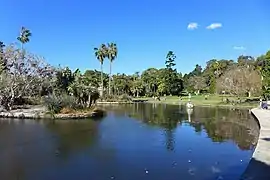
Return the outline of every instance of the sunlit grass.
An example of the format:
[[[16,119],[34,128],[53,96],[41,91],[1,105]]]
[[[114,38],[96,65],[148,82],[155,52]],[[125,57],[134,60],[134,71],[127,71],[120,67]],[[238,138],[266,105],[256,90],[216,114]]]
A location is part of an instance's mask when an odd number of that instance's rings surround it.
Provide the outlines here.
[[[192,96],[191,97],[191,101],[194,105],[211,106],[222,106],[227,107],[225,106],[231,107],[229,106],[248,108],[256,107],[258,106],[258,102],[254,102],[234,103],[227,103],[223,102],[223,100],[225,97],[229,99],[231,101],[236,101],[240,99],[245,100],[243,99],[247,99],[247,97],[226,96],[218,95],[207,95],[209,96],[201,95],[194,95]],[[143,97],[135,98],[133,99],[148,100],[149,103],[153,102],[170,104],[185,104],[189,101],[189,97],[187,96],[180,97],[176,96],[165,96],[167,97],[163,97],[159,98],[162,100],[158,101],[152,98]],[[256,97],[252,97],[248,99],[258,98]]]

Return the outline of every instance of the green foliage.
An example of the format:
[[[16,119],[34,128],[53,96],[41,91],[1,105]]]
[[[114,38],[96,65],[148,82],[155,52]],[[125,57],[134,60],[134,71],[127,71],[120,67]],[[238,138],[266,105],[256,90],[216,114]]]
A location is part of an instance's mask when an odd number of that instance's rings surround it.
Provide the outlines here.
[[[260,59],[258,59],[259,63],[258,61],[258,66],[262,76],[262,85],[263,95],[267,100],[270,96],[270,52],[269,50],[266,54],[266,55],[260,57]]]
[[[132,97],[126,94],[118,95],[112,95],[106,94],[108,95],[104,95],[102,98],[103,101],[108,102],[130,102],[132,101]]]
[[[65,94],[60,96],[56,96],[55,94],[52,94],[44,98],[44,104],[50,112],[54,113],[58,113],[64,108],[69,108],[76,109],[81,107],[78,105],[75,97],[68,95]]]
[[[166,68],[171,69],[176,65],[175,63],[176,55],[172,52],[174,51],[169,51],[167,54],[165,63],[166,67]]]
[[[59,97],[55,95],[49,95],[49,96],[44,98],[44,104],[50,112],[56,113],[60,112],[60,111],[62,108],[61,104],[61,100],[60,97]]]
[[[21,27],[20,34],[17,38],[17,40],[21,42],[23,44],[24,44],[30,41],[30,36],[31,38],[32,34],[29,29],[25,28],[26,27]]]
[[[67,92],[68,88],[68,87],[74,80],[74,76],[71,70],[67,67],[66,68],[57,70],[56,75],[56,86],[61,90]]]

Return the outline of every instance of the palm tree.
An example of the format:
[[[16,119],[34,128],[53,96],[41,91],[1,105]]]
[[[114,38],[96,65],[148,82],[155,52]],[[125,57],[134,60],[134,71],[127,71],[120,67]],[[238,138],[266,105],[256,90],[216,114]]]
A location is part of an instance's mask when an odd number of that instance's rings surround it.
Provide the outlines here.
[[[110,75],[109,80],[109,96],[111,93],[111,81],[112,75],[111,77],[112,69],[112,63],[117,57],[118,52],[117,45],[114,43],[108,43],[108,47],[107,56],[110,62],[110,72],[108,73],[110,73],[109,77]]]
[[[23,50],[23,48],[24,44],[28,43],[30,40],[31,35],[32,37],[32,32],[31,34],[30,30],[26,29],[25,27],[21,27],[20,34],[17,38],[18,42],[19,40],[21,44],[21,50]]]
[[[103,96],[103,66],[104,60],[107,56],[107,48],[105,44],[103,44],[99,47],[101,48],[94,48],[95,53],[95,57],[99,60],[101,67],[101,90],[102,88],[101,93],[100,95]]]
[[[0,53],[3,53],[5,45],[1,40],[0,43]]]
[[[5,45],[1,40],[0,42],[0,71],[1,73],[4,69],[5,71],[6,64],[4,60],[4,49]]]

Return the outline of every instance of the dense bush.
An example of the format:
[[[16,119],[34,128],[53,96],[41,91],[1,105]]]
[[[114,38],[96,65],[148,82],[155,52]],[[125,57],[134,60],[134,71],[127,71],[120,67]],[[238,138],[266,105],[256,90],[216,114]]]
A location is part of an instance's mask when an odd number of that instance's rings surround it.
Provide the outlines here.
[[[58,113],[60,112],[62,108],[70,108],[74,109],[79,108],[79,106],[76,101],[75,97],[71,96],[65,94],[60,96],[57,96],[53,94],[44,98],[44,103],[48,110],[54,113]]]
[[[117,98],[122,102],[127,102],[132,101],[132,99],[129,95],[125,94],[121,95]]]
[[[132,99],[129,95],[125,94],[119,96],[117,95],[104,95],[101,100],[103,101],[110,102],[128,102],[132,101]]]

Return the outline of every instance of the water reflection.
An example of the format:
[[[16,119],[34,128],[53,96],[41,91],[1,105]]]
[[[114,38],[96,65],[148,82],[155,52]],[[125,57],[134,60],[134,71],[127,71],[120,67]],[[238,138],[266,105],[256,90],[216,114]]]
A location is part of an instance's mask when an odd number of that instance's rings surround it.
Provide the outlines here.
[[[196,107],[192,110],[187,110],[184,106],[174,105],[146,104],[134,104],[136,105],[107,106],[108,116],[101,121],[84,120],[60,121],[19,121],[0,120],[0,179],[10,180],[17,179],[35,180],[60,179],[96,179],[100,180],[111,179],[128,180],[139,179],[145,180],[150,179],[160,180],[167,179],[174,180],[178,179],[213,180],[218,178],[231,179],[236,179],[244,170],[253,151],[258,133],[258,126],[247,111]]]
[[[167,141],[166,143],[168,150],[173,150],[174,138],[173,132],[179,124],[185,123],[189,123],[194,128],[197,133],[206,132],[209,138],[214,142],[218,142],[233,141],[240,149],[245,150],[249,150],[254,149],[257,141],[259,130],[258,124],[254,120],[247,110],[235,109],[236,110],[228,109],[224,109],[201,107],[196,107],[193,109],[188,109],[184,106],[169,105],[149,104],[146,105],[137,103],[135,106],[131,105],[125,105],[119,106],[107,107],[108,109],[112,109],[120,116],[124,114],[128,115],[133,118],[138,119],[150,125],[154,126],[158,126],[164,128],[164,134]]]
[[[61,157],[66,157],[70,154],[84,149],[87,147],[91,147],[91,146],[94,142],[98,132],[98,122],[97,122],[90,120],[80,120],[78,121],[70,120],[62,121],[52,121],[46,125],[46,127],[54,136],[55,134],[56,140],[58,142],[55,143],[57,147],[54,148],[56,149],[55,153]]]
[[[47,121],[19,120],[0,120],[0,175],[1,179],[9,180],[18,179],[29,179],[29,172],[32,176],[41,171],[45,168],[57,166],[57,162],[67,160],[69,156],[91,146],[96,136],[98,123],[93,121]]]

